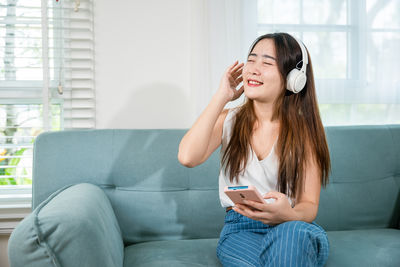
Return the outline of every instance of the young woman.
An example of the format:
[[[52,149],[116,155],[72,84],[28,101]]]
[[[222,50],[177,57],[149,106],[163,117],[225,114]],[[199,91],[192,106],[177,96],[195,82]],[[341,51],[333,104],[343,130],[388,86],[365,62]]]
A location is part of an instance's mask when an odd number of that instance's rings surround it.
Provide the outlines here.
[[[325,231],[314,222],[318,209],[321,185],[326,186],[330,169],[330,161],[327,143],[317,104],[311,60],[304,45],[289,34],[283,33],[261,35],[252,45],[245,64],[236,62],[225,71],[219,87],[209,104],[195,123],[182,139],[179,148],[178,159],[184,166],[193,167],[202,163],[221,145],[221,167],[219,179],[219,188],[221,205],[226,208],[227,212],[217,249],[217,255],[223,266],[324,266],[329,252],[329,243]],[[224,186],[253,185],[267,198],[275,199],[274,203],[263,203],[248,201],[243,205],[235,204],[224,194]],[[223,108],[227,103],[238,98],[244,92],[246,100],[242,106],[228,110]],[[242,81],[244,86],[237,88]]]

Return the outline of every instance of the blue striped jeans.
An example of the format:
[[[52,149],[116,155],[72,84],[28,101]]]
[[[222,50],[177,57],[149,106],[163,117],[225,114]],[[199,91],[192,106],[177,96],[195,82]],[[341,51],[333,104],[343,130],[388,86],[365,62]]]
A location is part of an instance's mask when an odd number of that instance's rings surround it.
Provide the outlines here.
[[[288,221],[275,226],[271,226],[258,221],[253,220],[234,211],[231,210],[226,214],[224,227],[221,232],[217,248],[217,256],[223,266],[238,266],[242,267],[269,266],[324,266],[327,260],[329,253],[329,242],[326,233],[323,228],[316,224],[315,222],[309,223],[301,221]]]

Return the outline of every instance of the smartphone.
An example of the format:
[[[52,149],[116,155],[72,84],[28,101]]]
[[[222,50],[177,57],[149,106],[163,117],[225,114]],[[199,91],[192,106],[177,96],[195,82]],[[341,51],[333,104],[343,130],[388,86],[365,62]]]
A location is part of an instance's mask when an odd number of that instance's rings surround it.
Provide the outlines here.
[[[253,186],[249,185],[250,186],[226,186],[224,189],[225,194],[236,204],[244,204],[242,200],[250,200],[262,203],[266,203],[266,202],[257,189]]]

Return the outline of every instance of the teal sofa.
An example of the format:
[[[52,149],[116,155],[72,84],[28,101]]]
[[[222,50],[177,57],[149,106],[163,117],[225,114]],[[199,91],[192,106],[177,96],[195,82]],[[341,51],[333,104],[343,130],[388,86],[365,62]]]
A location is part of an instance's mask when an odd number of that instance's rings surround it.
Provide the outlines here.
[[[219,154],[218,150],[202,165],[191,169],[181,166],[177,159],[178,145],[186,130],[103,130],[70,131],[43,133],[37,138],[34,146],[33,199],[32,213],[20,222],[10,237],[8,250],[11,267],[33,267],[56,266],[68,267],[165,266],[220,266],[216,254],[216,248],[225,213],[219,202],[218,191]],[[332,169],[329,186],[321,191],[318,216],[316,220],[327,232],[330,244],[330,255],[326,266],[352,266],[400,266],[400,125],[325,127],[331,156]]]

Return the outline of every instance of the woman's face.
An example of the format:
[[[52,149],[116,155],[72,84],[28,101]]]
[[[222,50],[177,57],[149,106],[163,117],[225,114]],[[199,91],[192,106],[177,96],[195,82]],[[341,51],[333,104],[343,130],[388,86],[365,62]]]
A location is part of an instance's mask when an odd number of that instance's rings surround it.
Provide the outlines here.
[[[251,52],[243,69],[243,79],[245,96],[250,99],[262,102],[269,102],[273,103],[278,96],[280,95],[283,89],[283,84],[276,60],[276,52],[274,43],[272,39],[263,39],[258,42]]]

